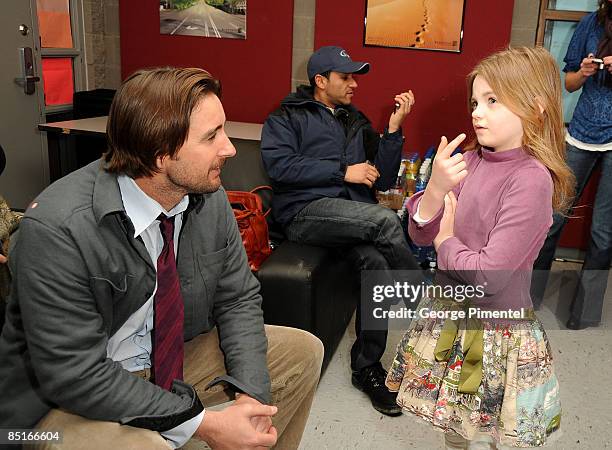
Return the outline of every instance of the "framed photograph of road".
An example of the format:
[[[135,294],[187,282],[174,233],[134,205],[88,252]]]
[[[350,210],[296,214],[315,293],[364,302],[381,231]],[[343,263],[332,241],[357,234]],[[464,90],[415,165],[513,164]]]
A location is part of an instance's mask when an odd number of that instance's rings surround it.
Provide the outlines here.
[[[366,11],[364,37],[364,45],[455,52],[460,52],[463,33],[463,20],[465,0],[366,0]]]
[[[200,36],[216,38],[223,38],[246,39],[246,18],[247,0],[160,0],[160,34]]]

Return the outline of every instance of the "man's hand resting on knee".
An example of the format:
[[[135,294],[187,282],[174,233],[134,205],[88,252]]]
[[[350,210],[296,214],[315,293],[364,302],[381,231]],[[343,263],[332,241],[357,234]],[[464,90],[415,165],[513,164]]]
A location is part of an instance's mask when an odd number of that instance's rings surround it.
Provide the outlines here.
[[[264,405],[246,394],[238,394],[234,403],[222,411],[206,411],[204,418],[195,435],[206,442],[214,450],[223,450],[269,448],[277,442],[277,432],[271,421],[271,417],[276,414],[277,410],[275,406]]]
[[[260,432],[267,433],[273,428],[272,423],[271,416],[262,416],[255,416],[251,417],[251,422],[255,429]],[[260,402],[246,394],[237,393],[235,403],[245,404],[262,405]]]

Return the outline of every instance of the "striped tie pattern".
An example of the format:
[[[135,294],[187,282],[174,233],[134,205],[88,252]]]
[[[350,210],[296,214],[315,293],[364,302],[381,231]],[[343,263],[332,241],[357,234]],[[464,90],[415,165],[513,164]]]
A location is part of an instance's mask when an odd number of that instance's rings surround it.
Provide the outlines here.
[[[173,241],[174,231],[174,217],[169,218],[162,214],[158,218],[164,243],[162,251],[157,261],[157,289],[154,300],[154,312],[153,379],[155,384],[170,391],[173,379],[183,380],[183,371],[184,341],[183,337],[184,307],[176,264]]]

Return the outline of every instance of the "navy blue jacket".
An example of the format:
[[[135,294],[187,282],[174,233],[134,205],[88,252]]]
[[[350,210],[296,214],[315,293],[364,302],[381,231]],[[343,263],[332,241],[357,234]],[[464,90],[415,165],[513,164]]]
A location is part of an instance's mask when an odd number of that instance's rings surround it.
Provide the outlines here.
[[[291,94],[282,101],[281,107],[269,116],[262,129],[261,152],[264,166],[271,180],[274,191],[272,207],[275,220],[284,226],[288,225],[299,211],[312,201],[326,197],[338,197],[369,203],[376,203],[375,190],[385,191],[394,184],[400,164],[403,138],[401,129],[393,133],[385,132],[381,137],[372,127],[368,119],[352,105],[337,107],[333,113],[324,105],[313,98],[313,87],[301,86],[296,93]],[[354,184],[343,181],[347,166],[367,161],[373,162],[381,175],[372,189],[363,184]]]

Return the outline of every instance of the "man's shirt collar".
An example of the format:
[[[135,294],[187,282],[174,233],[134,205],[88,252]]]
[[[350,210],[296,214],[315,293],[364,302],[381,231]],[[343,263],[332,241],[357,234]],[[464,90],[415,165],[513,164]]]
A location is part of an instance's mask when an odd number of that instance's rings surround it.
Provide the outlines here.
[[[158,218],[160,214],[164,214],[169,217],[182,213],[186,210],[189,203],[189,198],[186,194],[178,204],[169,211],[166,211],[158,202],[147,195],[136,183],[132,178],[123,174],[117,177],[120,191],[124,207],[127,215],[130,219],[134,227],[134,237],[138,236],[152,224]]]

